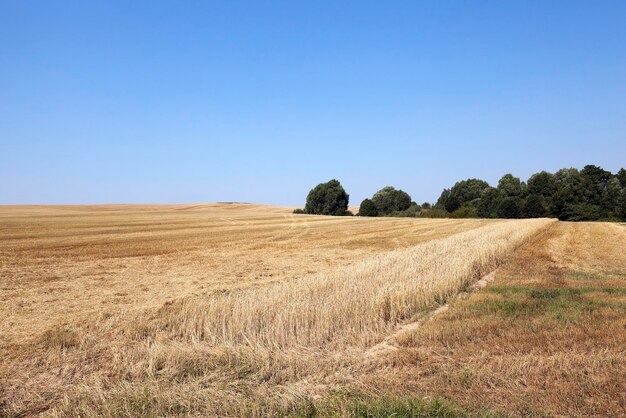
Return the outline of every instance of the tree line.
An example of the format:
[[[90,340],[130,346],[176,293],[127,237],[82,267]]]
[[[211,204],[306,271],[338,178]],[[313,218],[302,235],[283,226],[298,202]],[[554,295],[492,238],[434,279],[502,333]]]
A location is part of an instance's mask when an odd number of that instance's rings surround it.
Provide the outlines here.
[[[525,182],[510,174],[505,174],[494,188],[483,180],[473,178],[460,181],[449,188],[444,189],[434,205],[426,202],[420,205],[413,201],[408,193],[390,186],[383,188],[361,202],[358,216],[452,217],[459,218],[471,217],[488,218],[526,218],[553,217],[567,221],[620,220],[626,221],[626,171],[623,167],[615,174],[594,165],[587,165],[581,170],[574,168],[565,168],[553,173],[543,171],[534,174]],[[305,208],[293,212],[301,213],[343,216],[353,214],[348,211],[349,196],[337,180],[331,180],[312,189],[307,197]]]

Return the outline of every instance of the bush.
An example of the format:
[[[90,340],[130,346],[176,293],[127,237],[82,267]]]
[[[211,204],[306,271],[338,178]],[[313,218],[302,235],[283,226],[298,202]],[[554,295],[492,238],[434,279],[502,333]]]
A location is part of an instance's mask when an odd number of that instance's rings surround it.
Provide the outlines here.
[[[359,209],[359,216],[374,217],[378,216],[378,212],[377,208],[375,204],[372,200],[368,199],[364,199],[361,203]]]
[[[461,207],[452,213],[450,216],[454,218],[474,218],[478,217],[476,209],[470,206],[465,205]]]
[[[421,206],[417,205],[414,201],[407,210],[403,210],[405,211],[400,212],[399,216],[406,217],[417,217],[421,211]]]
[[[450,213],[448,213],[445,209],[431,208],[432,209],[427,209],[423,210],[417,214],[417,217],[424,218],[448,218],[450,217]]]
[[[347,214],[349,196],[341,185],[339,181],[333,179],[326,183],[322,183],[313,188],[308,194],[304,211],[308,214],[343,216]]]
[[[303,209],[299,208],[295,209],[294,209],[292,213],[295,214],[306,214],[306,213]]]

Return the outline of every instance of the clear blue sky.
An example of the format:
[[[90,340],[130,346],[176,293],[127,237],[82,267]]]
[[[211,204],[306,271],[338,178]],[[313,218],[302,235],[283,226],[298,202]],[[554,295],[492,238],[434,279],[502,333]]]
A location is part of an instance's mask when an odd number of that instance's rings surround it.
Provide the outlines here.
[[[533,172],[594,163],[614,172],[626,163],[626,1],[409,1],[403,2],[331,1],[171,2],[155,1],[0,1],[0,203],[82,203],[243,201],[293,205],[302,204],[310,187],[332,178],[340,179],[355,205],[383,186],[392,185],[409,192],[415,201],[434,201],[442,189],[461,179],[478,176],[494,184],[507,171],[525,179]]]

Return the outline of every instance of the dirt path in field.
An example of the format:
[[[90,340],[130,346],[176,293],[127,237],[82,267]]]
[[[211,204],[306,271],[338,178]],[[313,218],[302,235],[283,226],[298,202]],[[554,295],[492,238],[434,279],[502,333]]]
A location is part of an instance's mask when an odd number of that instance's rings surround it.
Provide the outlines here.
[[[402,336],[408,333],[416,332],[424,323],[433,319],[437,316],[448,310],[451,302],[465,293],[461,293],[450,301],[438,307],[421,318],[416,321],[401,325],[396,331],[391,334],[381,342],[368,349],[365,353],[365,358],[371,358],[384,355],[391,352],[399,350],[397,342]],[[470,287],[471,292],[484,288],[490,282],[496,279],[496,269],[483,277]]]

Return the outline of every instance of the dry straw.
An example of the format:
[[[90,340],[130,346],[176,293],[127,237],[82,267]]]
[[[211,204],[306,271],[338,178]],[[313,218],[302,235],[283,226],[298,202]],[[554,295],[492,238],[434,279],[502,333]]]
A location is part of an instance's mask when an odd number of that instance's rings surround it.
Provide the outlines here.
[[[188,298],[162,309],[150,326],[171,331],[173,337],[216,345],[243,345],[282,348],[298,346],[336,348],[343,346],[366,347],[376,342],[399,323],[414,316],[425,309],[441,303],[498,265],[505,256],[539,230],[554,221],[543,219],[497,222],[480,228],[372,257],[358,263],[337,269],[331,273],[313,275],[264,287],[214,295],[208,298]]]

